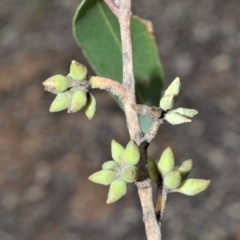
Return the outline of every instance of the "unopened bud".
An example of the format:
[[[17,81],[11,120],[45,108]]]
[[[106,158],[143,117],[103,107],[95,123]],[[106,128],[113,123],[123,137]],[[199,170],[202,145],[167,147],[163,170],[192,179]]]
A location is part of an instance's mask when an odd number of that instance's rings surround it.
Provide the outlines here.
[[[184,123],[191,122],[191,119],[188,118],[184,116],[177,113],[171,112],[172,111],[168,112],[169,113],[165,114],[164,119],[168,122],[173,125],[176,125]]]
[[[127,190],[127,184],[124,180],[120,179],[116,179],[111,183],[108,194],[107,203],[108,204],[109,204],[113,203],[117,201],[126,194]]]
[[[187,159],[189,160],[185,160],[180,166],[177,170],[180,171],[182,179],[183,180],[185,180],[188,176],[192,168],[193,163],[192,159]]]
[[[171,95],[178,96],[180,92],[181,88],[181,83],[179,77],[178,77],[173,80],[173,81],[166,90],[164,95],[169,95],[169,94]]]
[[[49,109],[50,112],[56,112],[64,110],[68,108],[70,104],[71,100],[71,93],[69,92],[66,92],[62,93],[58,93],[51,105]]]
[[[89,92],[89,96],[87,102],[87,103],[84,108],[85,114],[89,120],[91,120],[95,114],[96,110],[96,100],[94,96],[90,93]]]
[[[164,176],[167,172],[172,171],[175,165],[175,161],[172,149],[169,147],[167,147],[163,152],[157,164],[158,169],[161,175]]]
[[[138,162],[140,158],[140,153],[138,145],[133,141],[131,139],[127,145],[124,151],[123,156],[124,162],[130,165],[136,165]]]
[[[71,87],[72,83],[72,80],[69,78],[62,75],[56,75],[49,78],[45,81],[43,83],[45,90],[54,93],[58,93],[63,92],[70,87]]]
[[[166,111],[172,109],[172,108],[174,104],[174,95],[170,94],[166,95],[165,95],[161,98],[159,106],[160,106],[160,108]]]
[[[102,169],[111,170],[117,170],[119,168],[119,164],[112,160],[110,161],[104,162],[102,166]]]
[[[87,74],[87,70],[86,66],[83,65],[74,60],[71,62],[70,69],[70,75],[74,80],[81,81],[85,79],[86,79]]]
[[[117,162],[118,164],[122,164],[124,161],[123,159],[124,147],[120,144],[114,140],[112,140],[111,145],[111,152],[113,160]]]
[[[134,182],[137,178],[139,173],[139,170],[134,166],[128,165],[124,167],[121,172],[121,178],[125,181],[129,183],[130,183]]]
[[[192,118],[193,117],[197,114],[198,114],[198,111],[194,109],[182,108],[178,108],[170,111],[173,113],[177,113],[181,115],[185,115],[184,116]]]
[[[181,183],[181,175],[179,171],[170,171],[172,172],[168,172],[164,177],[164,185],[169,189],[176,189]]]
[[[155,161],[149,158],[148,158],[147,162],[148,172],[150,177],[153,182],[158,183],[160,180],[160,175],[158,171],[157,165]]]
[[[81,109],[86,105],[87,101],[87,96],[86,92],[81,91],[77,91],[73,93],[72,96],[70,105],[68,109],[68,113],[74,113],[80,110]]]
[[[105,170],[101,170],[97,172],[96,172],[90,176],[89,177],[88,179],[93,182],[99,184],[105,185],[109,185],[118,177],[118,173],[115,171],[111,170],[107,170],[103,169]]]
[[[174,190],[174,192],[178,192],[186,195],[193,196],[205,190],[210,184],[211,180],[197,179],[188,179],[183,182],[182,183],[178,188]]]

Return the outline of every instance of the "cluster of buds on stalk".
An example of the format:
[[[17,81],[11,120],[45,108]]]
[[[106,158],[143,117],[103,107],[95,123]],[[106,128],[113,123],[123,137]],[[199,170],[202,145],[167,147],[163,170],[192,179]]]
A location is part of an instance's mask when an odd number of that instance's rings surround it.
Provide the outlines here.
[[[87,76],[87,67],[73,60],[70,66],[70,73],[66,76],[60,75],[56,75],[49,78],[45,81],[43,83],[45,90],[50,92],[57,95],[56,96],[51,105],[49,109],[50,112],[58,112],[67,109],[68,113],[74,113],[82,109],[83,109],[88,119],[92,119],[95,113],[96,109],[96,100],[93,95],[89,91],[89,86]]]

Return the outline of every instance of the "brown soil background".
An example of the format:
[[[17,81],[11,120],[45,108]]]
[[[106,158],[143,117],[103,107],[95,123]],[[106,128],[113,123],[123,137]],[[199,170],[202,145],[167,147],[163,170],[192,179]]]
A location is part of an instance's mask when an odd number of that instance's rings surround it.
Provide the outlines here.
[[[135,185],[129,186],[128,195],[114,205],[105,205],[107,191],[107,187],[96,185],[86,180],[89,175],[100,168],[102,162],[110,159],[110,140],[115,139],[123,144],[129,142],[123,114],[107,93],[102,91],[94,91],[98,105],[96,116],[92,121],[87,121],[83,113],[69,115],[65,112],[50,114],[48,109],[54,95],[43,91],[42,81],[57,73],[67,74],[71,59],[88,64],[73,38],[71,30],[72,17],[80,1],[54,0],[0,0],[0,240],[73,240],[88,239],[121,240],[146,239],[139,202]],[[156,138],[149,148],[149,155],[156,159],[165,147],[170,145],[174,150],[178,163],[188,158],[194,159],[194,167],[191,176],[213,180],[208,190],[193,198],[178,194],[170,195],[164,217],[163,228],[164,239],[179,240],[235,240],[240,239],[239,215],[240,211],[239,194],[239,56],[239,4],[237,0],[168,1],[149,0],[147,1],[133,1],[133,13],[152,21],[165,73],[166,86],[177,76],[181,77],[183,88],[182,93],[177,105],[199,109],[199,114],[192,123],[179,126],[162,125]]]

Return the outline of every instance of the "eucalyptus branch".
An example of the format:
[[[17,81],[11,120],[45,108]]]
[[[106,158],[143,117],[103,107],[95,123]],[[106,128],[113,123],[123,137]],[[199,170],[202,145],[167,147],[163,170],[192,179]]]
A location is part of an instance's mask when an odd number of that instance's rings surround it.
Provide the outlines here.
[[[140,176],[136,184],[138,188],[138,192],[140,200],[143,210],[143,218],[145,226],[146,233],[148,240],[161,240],[161,232],[157,222],[153,205],[152,192],[152,187],[149,179],[147,167],[147,147],[142,144],[143,140],[143,134],[140,125],[137,112],[133,110],[132,106],[136,105],[135,86],[133,63],[132,45],[131,34],[131,0],[122,0],[119,4],[119,11],[117,16],[119,21],[122,47],[123,69],[123,78],[122,83],[128,90],[126,94],[122,100],[126,117],[126,120],[130,137],[133,140],[137,143],[140,147],[141,156],[139,165]]]
[[[160,126],[164,120],[173,125],[191,122],[191,118],[199,112],[194,109],[182,108],[172,109],[179,95],[181,87],[180,79],[177,77],[165,91],[163,96],[160,100],[158,107],[141,105],[136,103],[135,85],[131,33],[131,0],[104,0],[119,22],[122,47],[123,73],[122,84],[109,78],[95,76],[88,78],[88,72],[86,66],[74,60],[71,62],[69,74],[65,76],[58,74],[51,77],[43,82],[45,90],[55,94],[55,98],[50,106],[49,111],[54,112],[65,110],[69,113],[75,113],[82,109],[86,116],[90,121],[96,113],[96,100],[90,89],[102,89],[107,91],[118,97],[122,103],[126,117],[126,122],[130,137],[130,141],[125,148],[119,143],[113,140],[111,144],[112,160],[103,163],[101,170],[92,174],[89,179],[97,184],[110,185],[107,201],[108,204],[115,202],[125,195],[127,191],[127,184],[135,182],[141,203],[146,234],[148,240],[161,240],[161,228],[162,218],[166,203],[168,193],[177,192],[191,196],[195,195],[205,190],[210,185],[210,180],[200,179],[187,179],[192,167],[192,159],[185,160],[180,166],[176,166],[174,155],[172,149],[168,146],[164,151],[157,162],[148,157],[147,150],[149,145],[156,135]],[[140,126],[138,114],[147,116],[152,119],[152,124],[148,132],[144,134]],[[155,209],[154,209],[151,180],[156,184],[157,188],[158,197]]]

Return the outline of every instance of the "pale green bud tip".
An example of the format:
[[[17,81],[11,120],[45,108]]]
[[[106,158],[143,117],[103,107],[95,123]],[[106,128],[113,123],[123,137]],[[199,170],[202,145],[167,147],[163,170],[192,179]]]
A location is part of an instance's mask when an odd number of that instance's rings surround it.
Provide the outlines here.
[[[109,204],[113,203],[117,201],[126,194],[127,190],[127,184],[124,180],[120,179],[117,179],[111,183],[108,194],[107,203],[108,204]]]
[[[127,145],[124,151],[123,156],[124,162],[130,165],[136,165],[138,162],[140,158],[140,153],[138,145],[133,141],[131,139]]]
[[[134,166],[126,166],[122,169],[121,174],[121,176],[124,181],[125,179],[125,181],[130,183],[134,182],[137,178],[139,174],[139,170]]]
[[[87,101],[87,94],[85,92],[81,91],[78,91],[74,92],[72,96],[70,105],[68,109],[68,113],[74,113],[78,111],[84,107],[86,105]]]
[[[158,170],[157,165],[155,161],[149,158],[148,158],[147,162],[148,172],[150,177],[152,181],[157,183],[160,179],[160,176]]]
[[[181,180],[181,175],[179,171],[172,171],[170,172],[169,172],[165,175],[164,180],[164,185],[169,189],[175,189],[180,186]]]
[[[211,182],[211,180],[197,179],[188,179],[182,183],[179,187],[180,188],[175,189],[174,192],[178,192],[186,195],[193,196],[207,189]]]
[[[89,94],[89,98],[88,98],[86,106],[84,108],[85,114],[89,120],[91,120],[95,114],[96,110],[96,101],[95,97],[91,94]]]
[[[173,81],[166,90],[164,95],[173,94],[171,95],[178,96],[179,94],[181,89],[181,85],[180,78],[178,77],[173,80]]]
[[[71,62],[70,69],[70,76],[75,80],[81,81],[85,79],[86,79],[87,74],[87,70],[86,66],[83,65],[74,60]]]
[[[105,185],[109,185],[118,177],[118,173],[116,171],[110,170],[104,170],[106,169],[99,171],[95,173],[90,176],[89,175],[89,180],[95,183]]]
[[[169,147],[167,147],[163,152],[158,162],[157,166],[159,171],[162,176],[164,176],[167,172],[172,171],[175,165],[175,161],[172,149]]]
[[[160,108],[166,111],[170,109],[172,109],[172,108],[174,104],[174,95],[170,94],[166,95],[165,95],[161,98],[159,106],[160,106]]]
[[[50,112],[56,112],[61,111],[67,109],[70,104],[71,98],[71,94],[68,92],[64,92],[66,93],[61,93],[57,94],[57,95],[51,105],[49,109]]]
[[[182,178],[182,180],[185,180],[189,174],[192,168],[193,162],[191,159],[187,159],[189,160],[186,160],[182,163],[178,169],[180,171]]]
[[[191,119],[188,118],[184,116],[177,113],[171,112],[172,111],[168,112],[169,113],[165,114],[164,119],[168,122],[173,125],[177,125],[179,124],[191,122]]]
[[[62,75],[56,75],[49,78],[45,81],[43,83],[44,88],[45,86],[45,90],[54,93],[59,93],[64,91],[70,87],[72,83],[72,81],[68,78]]]
[[[102,166],[102,169],[113,170],[115,170],[119,168],[119,164],[112,160],[110,161],[104,162]]]
[[[198,114],[198,111],[194,109],[182,108],[178,108],[171,111],[172,112],[177,113],[181,115],[185,115],[184,116],[192,118],[193,117],[197,114]]]
[[[111,145],[111,152],[113,160],[120,164],[124,163],[123,162],[123,156],[124,150],[123,146],[114,140],[112,140]]]

